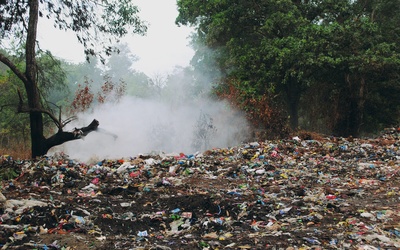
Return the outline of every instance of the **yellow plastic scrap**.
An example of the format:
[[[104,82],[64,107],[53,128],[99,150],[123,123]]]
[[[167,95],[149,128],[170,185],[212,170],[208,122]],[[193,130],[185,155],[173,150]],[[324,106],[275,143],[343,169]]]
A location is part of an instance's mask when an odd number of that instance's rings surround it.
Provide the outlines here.
[[[229,233],[225,233],[225,234],[220,236],[219,239],[221,241],[225,240],[232,237],[234,235],[232,234],[228,232]]]
[[[341,226],[347,227],[348,226],[348,222],[346,221],[341,221],[337,223],[338,228],[339,227],[343,227]]]
[[[251,159],[253,161],[259,157],[260,153],[258,152],[257,151]]]
[[[27,236],[25,233],[26,232],[20,231],[22,232],[18,232],[14,233],[13,237],[15,241],[16,240],[20,240]]]

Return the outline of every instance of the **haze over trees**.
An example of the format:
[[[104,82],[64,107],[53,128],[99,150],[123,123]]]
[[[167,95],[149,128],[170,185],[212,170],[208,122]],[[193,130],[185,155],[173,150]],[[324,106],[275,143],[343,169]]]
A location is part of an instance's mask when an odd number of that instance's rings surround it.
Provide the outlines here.
[[[283,128],[288,118],[291,129],[303,128],[343,136],[357,136],[399,123],[400,91],[400,29],[398,25],[400,18],[400,0],[349,0],[321,1],[278,0],[244,1],[237,0],[222,1],[177,0],[179,15],[175,22],[180,25],[190,25],[196,28],[195,43],[203,45],[198,47],[192,64],[210,71],[215,65],[222,74],[217,85],[217,93],[248,113],[249,119],[262,129],[279,134],[279,129],[285,137]],[[210,58],[215,62],[211,65]]]
[[[100,1],[52,1],[31,0],[27,1],[0,1],[0,33],[1,39],[8,39],[14,41],[20,41],[24,47],[23,60],[16,63],[15,58],[4,53],[0,53],[0,61],[8,67],[18,78],[23,84],[25,91],[25,96],[19,90],[18,112],[24,112],[29,113],[30,133],[32,157],[43,155],[52,147],[69,140],[77,139],[82,131],[75,133],[64,132],[63,128],[70,120],[61,120],[61,114],[58,118],[52,111],[46,108],[40,89],[46,89],[39,77],[47,69],[41,68],[38,62],[38,46],[36,38],[39,18],[47,18],[53,21],[56,28],[74,31],[79,42],[83,44],[88,59],[92,56],[97,56],[104,62],[104,56],[108,56],[115,51],[114,44],[122,37],[128,33],[144,34],[147,28],[137,16],[138,10],[129,0],[117,1],[108,0]],[[43,114],[49,116],[59,129],[53,136],[46,138],[44,134],[44,123]],[[90,125],[82,129],[88,132],[97,128],[98,122],[94,120]],[[26,97],[27,104],[23,104]]]

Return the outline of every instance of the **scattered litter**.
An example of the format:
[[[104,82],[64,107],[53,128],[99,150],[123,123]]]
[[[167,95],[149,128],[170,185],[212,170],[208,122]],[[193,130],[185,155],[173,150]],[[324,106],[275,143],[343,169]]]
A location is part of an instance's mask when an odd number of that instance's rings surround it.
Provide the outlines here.
[[[11,180],[2,180],[0,187],[0,248],[43,249],[275,249],[400,249],[400,147],[400,129],[387,130],[378,138],[362,139],[329,137],[316,140],[306,140],[298,136],[283,140],[246,143],[235,147],[211,149],[201,153],[188,154],[143,154],[133,157],[89,163],[82,163],[63,154],[57,154],[30,161],[15,160],[8,156],[0,156],[0,168],[13,165],[19,175]]]

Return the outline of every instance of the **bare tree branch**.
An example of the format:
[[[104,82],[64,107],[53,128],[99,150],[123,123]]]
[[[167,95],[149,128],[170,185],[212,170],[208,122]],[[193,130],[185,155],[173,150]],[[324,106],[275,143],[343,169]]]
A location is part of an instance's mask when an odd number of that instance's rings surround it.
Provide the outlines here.
[[[20,78],[25,84],[27,81],[27,79],[24,73],[23,73],[18,69],[14,63],[1,53],[0,54],[0,61],[10,68],[12,72],[18,76],[18,78]]]
[[[19,102],[18,107],[18,111],[19,113],[23,113],[38,112],[46,114],[51,118],[58,128],[60,132],[60,129],[61,131],[64,125],[61,122],[61,121],[56,118],[53,113],[50,112],[50,111],[38,108],[30,108],[23,105],[23,102],[22,95],[19,89],[18,90]]]
[[[3,104],[5,105],[0,105],[0,112],[3,111],[4,108],[9,107],[18,106],[15,104]]]
[[[63,122],[64,127],[65,126],[69,123],[77,119],[77,117],[75,116],[73,116],[68,118],[64,121]]]

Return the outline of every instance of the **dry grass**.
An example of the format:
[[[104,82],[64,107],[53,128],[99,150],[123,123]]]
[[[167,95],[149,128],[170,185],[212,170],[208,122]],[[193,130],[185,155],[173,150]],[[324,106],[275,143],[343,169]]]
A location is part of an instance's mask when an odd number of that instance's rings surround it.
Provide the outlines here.
[[[12,145],[8,147],[0,147],[0,156],[11,156],[15,159],[30,159],[31,157],[31,151],[29,146],[25,145]]]

